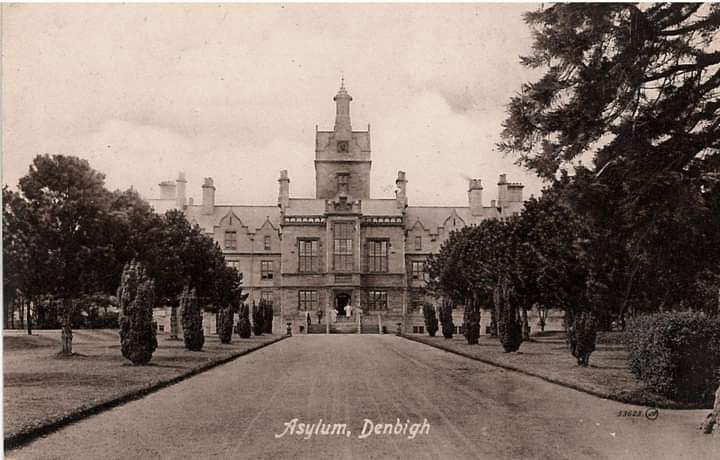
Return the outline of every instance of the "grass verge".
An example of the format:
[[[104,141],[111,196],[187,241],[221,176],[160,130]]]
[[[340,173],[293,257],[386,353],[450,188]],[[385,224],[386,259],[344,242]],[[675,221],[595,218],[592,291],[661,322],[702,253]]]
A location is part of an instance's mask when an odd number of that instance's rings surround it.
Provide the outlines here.
[[[119,337],[116,330],[74,330],[74,356],[62,358],[56,355],[60,348],[59,331],[37,331],[31,337],[13,330],[3,333],[5,449],[13,448],[70,423],[143,396],[283,339],[286,336],[268,335],[246,339],[234,337],[232,344],[222,345],[216,336],[207,337],[203,351],[193,352],[185,350],[183,341],[169,341],[166,336],[159,336],[157,349],[149,365],[133,366],[120,354]]]
[[[647,388],[631,374],[628,364],[628,355],[623,346],[611,338],[604,337],[597,345],[596,351],[591,355],[590,366],[586,368],[578,366],[575,359],[568,351],[563,334],[549,334],[523,343],[518,353],[505,353],[497,339],[486,336],[481,337],[478,345],[469,345],[462,336],[456,336],[451,339],[406,334],[405,338],[488,364],[540,378],[546,381],[596,396],[629,404],[667,409],[697,409],[706,408],[701,405],[674,401],[657,394]]]

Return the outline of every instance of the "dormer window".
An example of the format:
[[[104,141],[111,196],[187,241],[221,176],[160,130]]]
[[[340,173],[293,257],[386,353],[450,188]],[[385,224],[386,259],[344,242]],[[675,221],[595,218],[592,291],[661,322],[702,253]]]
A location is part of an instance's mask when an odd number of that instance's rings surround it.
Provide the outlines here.
[[[337,174],[337,190],[338,194],[348,194],[349,188],[349,174],[345,173]]]
[[[349,151],[349,145],[348,141],[338,141],[337,144],[337,151],[340,153],[348,153]]]

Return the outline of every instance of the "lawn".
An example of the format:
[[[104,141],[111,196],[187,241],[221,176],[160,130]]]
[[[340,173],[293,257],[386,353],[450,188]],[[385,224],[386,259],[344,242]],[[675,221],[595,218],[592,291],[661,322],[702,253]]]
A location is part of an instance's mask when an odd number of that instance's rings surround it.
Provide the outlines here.
[[[4,434],[6,439],[19,434],[31,431],[50,422],[62,419],[78,411],[163,383],[211,364],[278,339],[278,335],[267,335],[244,340],[234,335],[232,344],[222,345],[216,335],[207,337],[202,352],[190,352],[185,349],[182,341],[169,341],[167,335],[158,337],[158,348],[153,355],[151,363],[145,366],[133,366],[121,355],[118,332],[114,330],[74,330],[73,350],[77,355],[67,358],[61,358],[56,355],[61,348],[59,331],[48,331],[35,331],[31,337],[22,331],[4,331],[3,337],[4,381]]]
[[[416,335],[408,336],[408,338],[464,355],[536,376],[603,397],[633,404],[669,408],[697,408],[697,406],[672,401],[651,391],[638,381],[630,371],[628,363],[628,355],[620,341],[618,333],[608,333],[599,335],[596,351],[590,356],[590,366],[586,368],[578,366],[576,360],[569,352],[563,332],[552,332],[523,343],[518,353],[504,353],[498,339],[487,336],[481,336],[478,345],[469,345],[462,335],[456,335],[451,339]]]

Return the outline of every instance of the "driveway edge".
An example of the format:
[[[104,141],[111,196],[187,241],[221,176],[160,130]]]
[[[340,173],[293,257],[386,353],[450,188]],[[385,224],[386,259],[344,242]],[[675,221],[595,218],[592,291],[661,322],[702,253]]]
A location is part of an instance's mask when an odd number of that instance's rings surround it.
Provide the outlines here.
[[[204,372],[248,354],[283,340],[290,336],[283,335],[273,340],[259,345],[204,364],[166,380],[162,380],[144,386],[131,391],[88,406],[83,407],[57,418],[51,419],[31,429],[19,432],[4,438],[4,447],[5,451],[19,447],[72,423],[140,398]]]
[[[502,363],[491,359],[478,357],[467,353],[437,344],[429,343],[419,338],[407,335],[401,335],[405,339],[461,356],[490,365],[541,379],[547,382],[588,394],[600,398],[628,404],[674,410],[697,409],[705,409],[697,405],[685,404],[672,401],[650,401],[639,397],[635,397],[631,394],[620,394],[608,392],[602,392],[580,385],[557,379],[538,373],[515,366]]]

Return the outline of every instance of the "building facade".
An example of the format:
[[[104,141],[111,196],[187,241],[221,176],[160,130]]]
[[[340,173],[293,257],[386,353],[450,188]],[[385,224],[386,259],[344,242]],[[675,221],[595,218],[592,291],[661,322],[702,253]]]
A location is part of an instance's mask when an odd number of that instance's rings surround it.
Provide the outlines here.
[[[315,147],[315,167],[316,189],[314,198],[292,198],[290,190],[291,179],[285,169],[279,174],[277,204],[264,206],[216,204],[214,180],[206,178],[202,187],[202,203],[196,204],[186,198],[186,181],[182,175],[174,182],[160,183],[161,197],[150,201],[159,213],[174,208],[183,209],[192,224],[197,224],[222,247],[228,264],[238,269],[244,275],[244,292],[249,293],[248,302],[263,300],[273,303],[277,327],[284,327],[289,322],[295,333],[307,331],[308,315],[312,329],[322,331],[344,327],[347,333],[360,328],[367,332],[382,330],[395,331],[399,322],[408,333],[422,331],[423,319],[421,309],[425,259],[437,251],[452,231],[491,218],[502,218],[518,214],[523,207],[523,184],[507,182],[505,174],[499,176],[497,199],[483,205],[483,188],[480,179],[470,179],[468,186],[468,205],[463,207],[410,206],[406,189],[408,179],[403,171],[398,171],[394,198],[374,198],[370,196],[371,165],[371,145],[370,126],[366,131],[353,129],[350,116],[351,97],[342,84],[335,98],[336,116],[333,130],[316,130]]]

